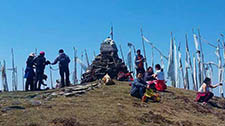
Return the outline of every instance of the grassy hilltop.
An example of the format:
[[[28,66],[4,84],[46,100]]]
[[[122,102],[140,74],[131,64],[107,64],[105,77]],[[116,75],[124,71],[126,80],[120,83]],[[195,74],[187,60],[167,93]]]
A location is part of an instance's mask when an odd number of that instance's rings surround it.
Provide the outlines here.
[[[182,89],[168,88],[167,92],[160,93],[162,100],[160,103],[143,103],[138,99],[131,97],[129,94],[130,87],[127,82],[120,82],[116,81],[116,85],[110,86],[102,86],[76,97],[74,96],[68,97],[60,96],[48,97],[53,93],[60,90],[53,90],[38,92],[18,92],[0,93],[0,126],[225,126],[225,100],[218,98],[213,98],[212,102],[218,105],[209,105],[204,107],[194,102],[196,92]]]

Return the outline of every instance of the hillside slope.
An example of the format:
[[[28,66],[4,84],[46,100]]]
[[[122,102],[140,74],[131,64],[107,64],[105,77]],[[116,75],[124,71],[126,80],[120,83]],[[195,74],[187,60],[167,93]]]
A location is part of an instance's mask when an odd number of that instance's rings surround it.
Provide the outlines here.
[[[162,98],[161,103],[143,103],[138,99],[134,98],[129,95],[129,90],[130,88],[127,82],[116,82],[116,85],[110,86],[102,86],[101,88],[97,88],[77,97],[62,97],[60,96],[46,99],[43,94],[54,92],[54,90],[39,92],[20,92],[0,93],[0,126],[225,126],[225,104],[225,100],[217,98],[210,100],[218,105],[214,105],[214,107],[211,105],[204,107],[194,102],[195,92],[191,91],[187,91],[182,89],[168,88],[167,92],[160,93]]]

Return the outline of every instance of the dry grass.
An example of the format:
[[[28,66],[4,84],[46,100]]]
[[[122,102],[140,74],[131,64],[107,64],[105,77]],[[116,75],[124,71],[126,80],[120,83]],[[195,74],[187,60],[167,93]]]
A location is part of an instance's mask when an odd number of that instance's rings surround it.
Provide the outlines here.
[[[138,99],[134,98],[129,95],[129,90],[130,88],[126,82],[116,82],[116,85],[110,86],[105,86],[91,91],[79,97],[68,97],[70,98],[60,97],[54,98],[50,100],[45,100],[40,96],[38,95],[47,93],[52,91],[42,92],[30,92],[4,93],[0,94],[0,108],[2,111],[4,107],[16,105],[25,107],[25,109],[18,109],[5,112],[0,112],[0,126],[225,126],[225,110],[214,107],[204,107],[194,102],[195,92],[179,89],[169,88],[167,92],[161,93],[162,99],[161,103],[143,103]],[[32,106],[30,100],[34,100],[33,99],[41,101],[41,105]],[[220,99],[214,99],[220,106],[225,105],[225,101]],[[36,94],[37,96],[32,99]]]

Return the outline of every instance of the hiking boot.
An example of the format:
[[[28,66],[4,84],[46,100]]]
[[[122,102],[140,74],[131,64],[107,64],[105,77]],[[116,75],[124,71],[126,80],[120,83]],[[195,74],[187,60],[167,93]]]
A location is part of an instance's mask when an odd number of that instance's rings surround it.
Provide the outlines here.
[[[60,88],[64,88],[66,86],[64,85],[60,85],[59,89]]]

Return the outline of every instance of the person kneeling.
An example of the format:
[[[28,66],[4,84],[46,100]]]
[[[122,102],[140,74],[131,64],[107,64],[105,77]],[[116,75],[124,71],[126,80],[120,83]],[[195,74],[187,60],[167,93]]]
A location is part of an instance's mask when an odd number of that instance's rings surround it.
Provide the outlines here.
[[[130,91],[130,95],[134,97],[140,98],[141,99],[144,95],[146,88],[147,84],[143,79],[143,74],[142,73],[138,73],[137,76],[137,77],[131,85],[132,86]]]
[[[197,96],[195,101],[200,102],[202,102],[203,106],[204,105],[208,104],[206,103],[215,95],[211,92],[210,92],[209,88],[215,88],[219,86],[222,86],[222,83],[221,83],[214,85],[211,84],[211,79],[207,77],[206,76],[205,80],[204,80],[202,85],[197,93]]]

